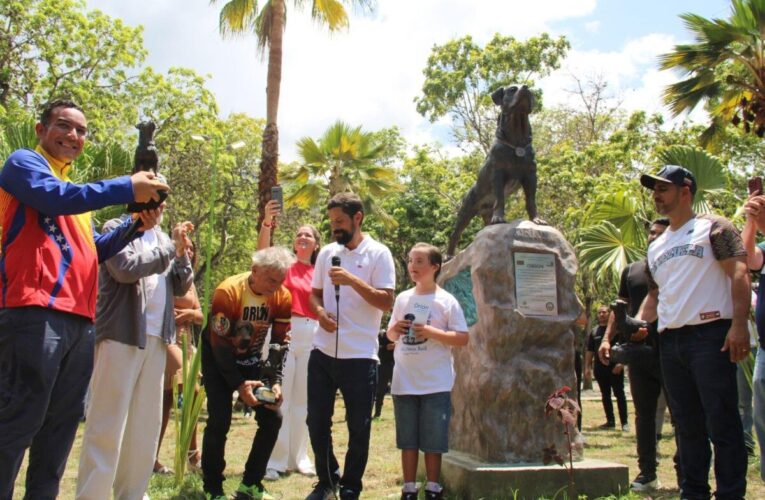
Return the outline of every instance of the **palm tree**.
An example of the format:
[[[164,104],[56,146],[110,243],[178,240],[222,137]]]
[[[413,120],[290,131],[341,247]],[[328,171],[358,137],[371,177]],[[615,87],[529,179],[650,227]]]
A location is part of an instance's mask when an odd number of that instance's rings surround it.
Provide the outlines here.
[[[283,52],[282,43],[286,20],[286,2],[282,0],[266,0],[259,9],[258,0],[227,0],[220,11],[219,30],[224,37],[255,34],[259,52],[262,58],[268,49],[266,124],[263,134],[259,182],[258,181],[260,222],[262,221],[265,203],[270,199],[270,188],[277,183],[278,163],[278,134],[277,119],[281,80],[281,71]],[[311,0],[311,17],[328,28],[331,33],[348,26],[348,16],[344,4],[371,8],[373,0]],[[292,0],[296,8],[306,5],[306,0]],[[211,0],[210,4],[216,4],[219,0]]]
[[[667,87],[664,92],[665,101],[675,115],[691,110],[704,101],[708,102],[712,121],[708,129],[702,134],[701,141],[705,145],[714,143],[723,131],[727,123],[742,124],[747,133],[754,132],[761,138],[765,132],[765,39],[765,0],[732,0],[732,11],[729,19],[707,19],[695,14],[687,13],[680,16],[684,21],[687,28],[695,34],[696,43],[677,45],[672,52],[662,55],[659,60],[662,69],[676,68],[683,71],[685,79]]]
[[[640,187],[636,183],[632,183],[635,187],[614,192],[610,191],[597,196],[588,209],[585,226],[578,235],[577,242],[580,264],[583,268],[593,272],[598,281],[617,280],[623,268],[628,264],[644,257],[646,244],[645,230],[651,219],[652,210],[647,210],[641,199]],[[686,168],[694,174],[697,182],[697,191],[694,197],[694,210],[699,213],[710,212],[709,198],[725,191],[725,178],[724,167],[720,160],[699,149],[686,146],[672,146],[660,152],[658,156],[660,163],[678,165]]]
[[[353,127],[341,121],[337,121],[327,129],[317,142],[311,137],[302,137],[297,144],[300,163],[285,170],[284,177],[296,190],[287,198],[291,204],[306,208],[325,202],[334,195],[341,192],[352,191],[359,195],[368,209],[378,215],[387,227],[395,227],[395,221],[376,201],[401,190],[396,170],[381,164],[387,154],[385,143],[378,141],[373,133],[364,132],[360,126]]]

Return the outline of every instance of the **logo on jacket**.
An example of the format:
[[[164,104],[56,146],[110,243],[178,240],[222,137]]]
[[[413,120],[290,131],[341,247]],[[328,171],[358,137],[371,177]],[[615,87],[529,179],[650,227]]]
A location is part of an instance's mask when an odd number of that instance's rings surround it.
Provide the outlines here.
[[[224,337],[228,335],[231,325],[229,319],[222,313],[216,313],[212,320],[211,328],[213,332],[219,336]]]

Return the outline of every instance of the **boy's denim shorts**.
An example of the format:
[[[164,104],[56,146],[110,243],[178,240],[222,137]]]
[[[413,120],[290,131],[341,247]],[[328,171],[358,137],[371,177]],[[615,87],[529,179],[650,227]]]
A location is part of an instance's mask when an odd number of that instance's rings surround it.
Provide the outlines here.
[[[451,413],[451,405],[450,392],[435,393],[420,395],[393,395],[394,411],[396,426],[396,444],[399,449],[418,449],[426,453],[448,453],[448,430]]]

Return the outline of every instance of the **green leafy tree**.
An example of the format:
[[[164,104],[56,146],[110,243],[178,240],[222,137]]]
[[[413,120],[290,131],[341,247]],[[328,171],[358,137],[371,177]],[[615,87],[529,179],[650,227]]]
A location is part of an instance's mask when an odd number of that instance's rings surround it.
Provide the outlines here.
[[[127,86],[135,78],[146,54],[143,44],[141,27],[131,27],[98,11],[86,11],[82,0],[11,0],[0,3],[0,106],[8,110],[8,119],[15,120],[19,110],[30,110],[56,96],[66,95],[87,106],[89,123],[94,139],[119,137],[124,131],[124,123],[135,111],[131,108],[136,102],[128,98]]]
[[[545,76],[559,67],[570,45],[564,36],[553,40],[547,33],[521,41],[497,33],[484,47],[478,46],[469,35],[433,47],[424,71],[425,79],[421,96],[415,99],[418,112],[433,122],[448,114],[453,120],[452,130],[456,141],[465,149],[479,147],[486,153],[490,149],[494,133],[496,112],[490,98],[491,92],[500,86],[516,83],[533,86],[537,79]],[[537,100],[541,99],[541,92],[536,89]]]
[[[365,229],[383,241],[390,249],[397,267],[397,289],[403,290],[412,286],[408,281],[407,268],[408,253],[415,242],[428,242],[445,250],[449,239],[463,195],[475,181],[474,165],[477,158],[469,156],[454,158],[443,157],[435,146],[418,146],[404,161],[400,171],[400,178],[406,185],[406,190],[393,196],[387,196],[379,200],[383,207],[398,222],[394,228],[386,228],[381,221],[373,217],[365,225]],[[463,233],[463,241],[468,241],[483,226],[477,217]]]
[[[676,115],[693,109],[702,102],[707,103],[712,122],[701,137],[702,143],[714,145],[728,123],[741,124],[747,133],[752,132],[761,138],[765,132],[765,20],[765,0],[731,0],[731,16],[727,19],[707,19],[697,14],[687,13],[680,16],[695,37],[695,43],[676,45],[673,51],[660,57],[661,69],[677,69],[682,72],[684,79],[667,87],[664,93],[665,100]]]
[[[389,197],[402,190],[396,170],[388,166],[387,160],[395,153],[399,136],[366,132],[359,126],[353,127],[341,121],[337,121],[327,129],[318,141],[308,137],[301,138],[297,144],[300,161],[284,171],[283,176],[295,189],[286,200],[304,208],[323,204],[334,195],[341,192],[352,191],[361,197],[368,211],[377,215],[389,227],[395,226],[395,221],[388,212],[383,209],[378,200]]]
[[[277,120],[281,81],[281,72],[283,53],[283,37],[286,25],[286,0],[269,0],[262,3],[261,8],[256,0],[211,0],[211,4],[222,3],[219,26],[221,34],[225,37],[255,34],[261,56],[268,54],[268,63],[266,93],[267,97],[266,126],[263,132],[259,184],[258,182],[259,203],[258,208],[261,221],[263,216],[265,203],[270,199],[270,188],[276,184],[278,169],[278,131]],[[311,0],[311,18],[328,28],[331,33],[349,26],[348,15],[343,4],[364,7],[371,6],[371,0]],[[293,4],[297,7],[303,7],[307,2],[300,0],[295,0]]]

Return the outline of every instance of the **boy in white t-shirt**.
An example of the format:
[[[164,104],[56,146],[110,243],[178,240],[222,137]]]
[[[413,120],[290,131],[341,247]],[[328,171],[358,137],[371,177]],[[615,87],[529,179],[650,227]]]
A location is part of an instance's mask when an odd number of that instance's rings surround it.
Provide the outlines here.
[[[427,500],[443,499],[443,489],[438,482],[441,466],[442,454],[448,451],[448,429],[451,412],[450,392],[455,378],[451,348],[468,344],[467,327],[463,312],[457,300],[448,292],[437,286],[435,280],[441,269],[442,255],[435,246],[418,242],[410,251],[408,261],[409,276],[416,284],[415,288],[403,292],[396,299],[387,332],[389,339],[397,341],[394,353],[396,367],[394,371],[391,389],[394,405],[397,447],[402,450],[402,464],[404,479],[401,500],[416,500],[418,493],[415,481],[419,450],[424,451],[427,482],[425,491]]]

